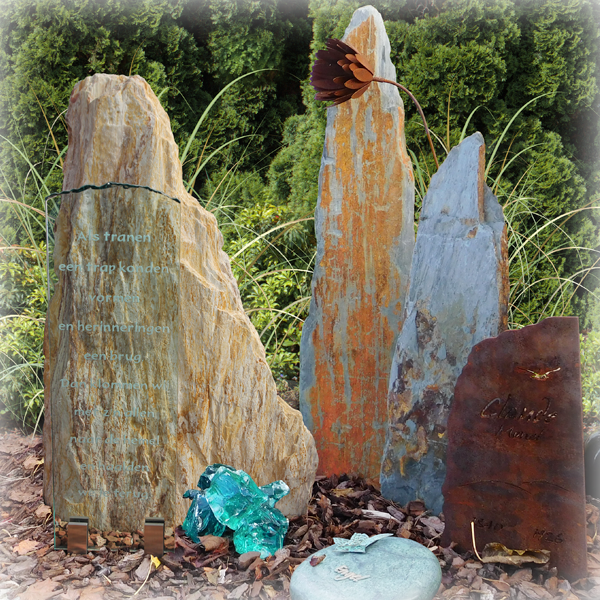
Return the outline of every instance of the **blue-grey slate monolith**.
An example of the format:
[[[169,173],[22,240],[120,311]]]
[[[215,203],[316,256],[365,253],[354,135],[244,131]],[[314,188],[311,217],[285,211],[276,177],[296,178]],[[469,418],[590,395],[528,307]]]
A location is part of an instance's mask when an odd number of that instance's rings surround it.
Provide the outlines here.
[[[456,381],[466,363],[472,347],[484,339],[496,336],[506,328],[509,286],[506,229],[502,209],[493,193],[485,184],[485,144],[481,133],[475,133],[453,149],[432,179],[422,207],[412,264],[405,320],[397,341],[391,369],[388,394],[388,425],[380,479],[383,496],[403,504],[419,498],[436,514],[441,512],[443,504],[442,487],[446,474],[447,421]]]
[[[316,566],[311,566],[310,559],[305,560],[295,570],[290,581],[290,592],[291,600],[431,600],[436,594],[440,586],[442,574],[438,560],[430,550],[412,540],[390,537],[378,541],[367,548],[365,553],[342,553],[335,550],[335,546],[327,547],[313,554],[311,558],[325,555],[325,559]],[[343,579],[344,566],[352,574],[367,578],[356,581],[347,578]]]

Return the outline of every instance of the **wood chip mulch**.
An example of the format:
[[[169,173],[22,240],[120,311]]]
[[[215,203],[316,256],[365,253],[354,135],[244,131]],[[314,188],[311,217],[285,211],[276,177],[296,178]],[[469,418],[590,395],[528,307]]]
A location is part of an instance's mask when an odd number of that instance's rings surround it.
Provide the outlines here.
[[[600,501],[588,497],[587,511],[588,543],[588,577],[573,583],[558,577],[553,570],[542,567],[523,568],[480,563],[471,551],[460,554],[449,548],[439,548],[438,542],[444,527],[443,517],[430,514],[422,502],[416,501],[402,507],[381,497],[377,482],[343,475],[316,479],[307,515],[291,519],[284,548],[266,560],[237,555],[229,538],[205,536],[200,544],[194,544],[181,530],[167,531],[166,545],[173,550],[162,557],[157,568],[143,552],[143,532],[91,532],[96,544],[102,547],[85,555],[71,555],[62,550],[54,550],[51,509],[42,500],[43,446],[40,437],[31,438],[15,432],[0,433],[0,600],[120,600],[124,598],[172,600],[231,600],[253,598],[264,600],[289,600],[289,581],[294,569],[315,551],[333,543],[333,537],[348,537],[357,532],[369,534],[389,533],[419,542],[434,552],[442,566],[443,580],[435,600],[473,599],[485,600],[600,600],[600,537],[598,527]]]

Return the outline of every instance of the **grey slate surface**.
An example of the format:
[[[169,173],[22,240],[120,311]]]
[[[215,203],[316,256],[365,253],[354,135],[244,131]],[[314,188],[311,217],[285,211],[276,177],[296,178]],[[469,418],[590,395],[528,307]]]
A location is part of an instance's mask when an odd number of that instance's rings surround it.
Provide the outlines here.
[[[427,508],[438,514],[443,506],[442,486],[446,471],[445,462],[447,441],[446,426],[456,381],[466,363],[471,348],[483,339],[497,335],[505,328],[508,302],[508,261],[506,255],[505,225],[501,206],[484,181],[484,141],[481,133],[475,133],[452,150],[433,178],[423,204],[412,263],[406,317],[396,345],[390,376],[388,398],[388,427],[380,480],[384,496],[402,504],[418,498],[425,501]]]

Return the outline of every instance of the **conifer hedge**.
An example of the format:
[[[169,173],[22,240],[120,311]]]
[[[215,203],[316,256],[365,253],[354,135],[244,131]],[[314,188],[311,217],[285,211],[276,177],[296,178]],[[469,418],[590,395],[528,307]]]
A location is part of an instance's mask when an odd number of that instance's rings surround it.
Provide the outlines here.
[[[310,64],[328,37],[342,37],[353,11],[364,2],[355,0],[0,0],[0,195],[40,210],[45,193],[62,188],[61,162],[67,142],[65,115],[70,91],[77,81],[99,72],[123,75],[138,74],[147,80],[170,116],[174,137],[182,150],[190,143],[183,174],[189,182],[202,157],[223,146],[193,182],[193,194],[218,217],[247,309],[264,340],[274,373],[290,378],[297,374],[301,322],[306,312],[315,245],[311,216],[316,203],[327,108],[317,103],[308,81]],[[596,0],[369,0],[385,18],[398,80],[410,89],[423,106],[441,158],[465,134],[481,131],[488,145],[488,160],[496,150],[488,182],[504,171],[495,189],[508,210],[517,200],[527,208],[513,224],[515,240],[551,219],[561,226],[541,240],[536,238],[523,250],[528,266],[512,269],[513,284],[526,290],[514,296],[513,327],[534,322],[550,314],[579,314],[583,331],[589,327],[598,279],[593,268],[599,258],[598,212],[587,208],[599,205],[600,5]],[[39,366],[41,337],[10,316],[35,314],[33,329],[43,327],[43,299],[35,290],[41,275],[33,257],[0,250],[0,371],[20,360]],[[43,228],[35,219],[27,227],[11,203],[0,202],[1,247],[43,246]],[[434,170],[419,116],[405,97],[407,143],[423,185]],[[242,74],[262,70],[228,88],[195,135],[197,121],[218,92]],[[247,243],[272,228],[274,233],[266,247]],[[40,376],[33,379],[27,398],[37,398]],[[19,378],[11,380],[11,399],[20,390]],[[559,308],[551,306],[559,290],[563,296]],[[537,284],[523,287],[525,276]],[[0,404],[10,402],[2,392]],[[299,220],[286,228],[280,224]]]

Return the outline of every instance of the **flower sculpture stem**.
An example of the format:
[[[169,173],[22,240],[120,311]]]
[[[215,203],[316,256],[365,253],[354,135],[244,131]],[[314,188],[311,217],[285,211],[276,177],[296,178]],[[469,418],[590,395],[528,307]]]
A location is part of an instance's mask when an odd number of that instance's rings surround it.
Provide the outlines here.
[[[395,86],[406,93],[415,105],[423,121],[424,126],[427,137],[433,156],[437,169],[439,169],[439,165],[436,153],[434,149],[427,122],[424,114],[422,109],[420,105],[414,96],[407,88],[402,85],[390,80],[382,78],[377,77],[373,77],[372,81],[377,82],[383,83],[387,83]]]

